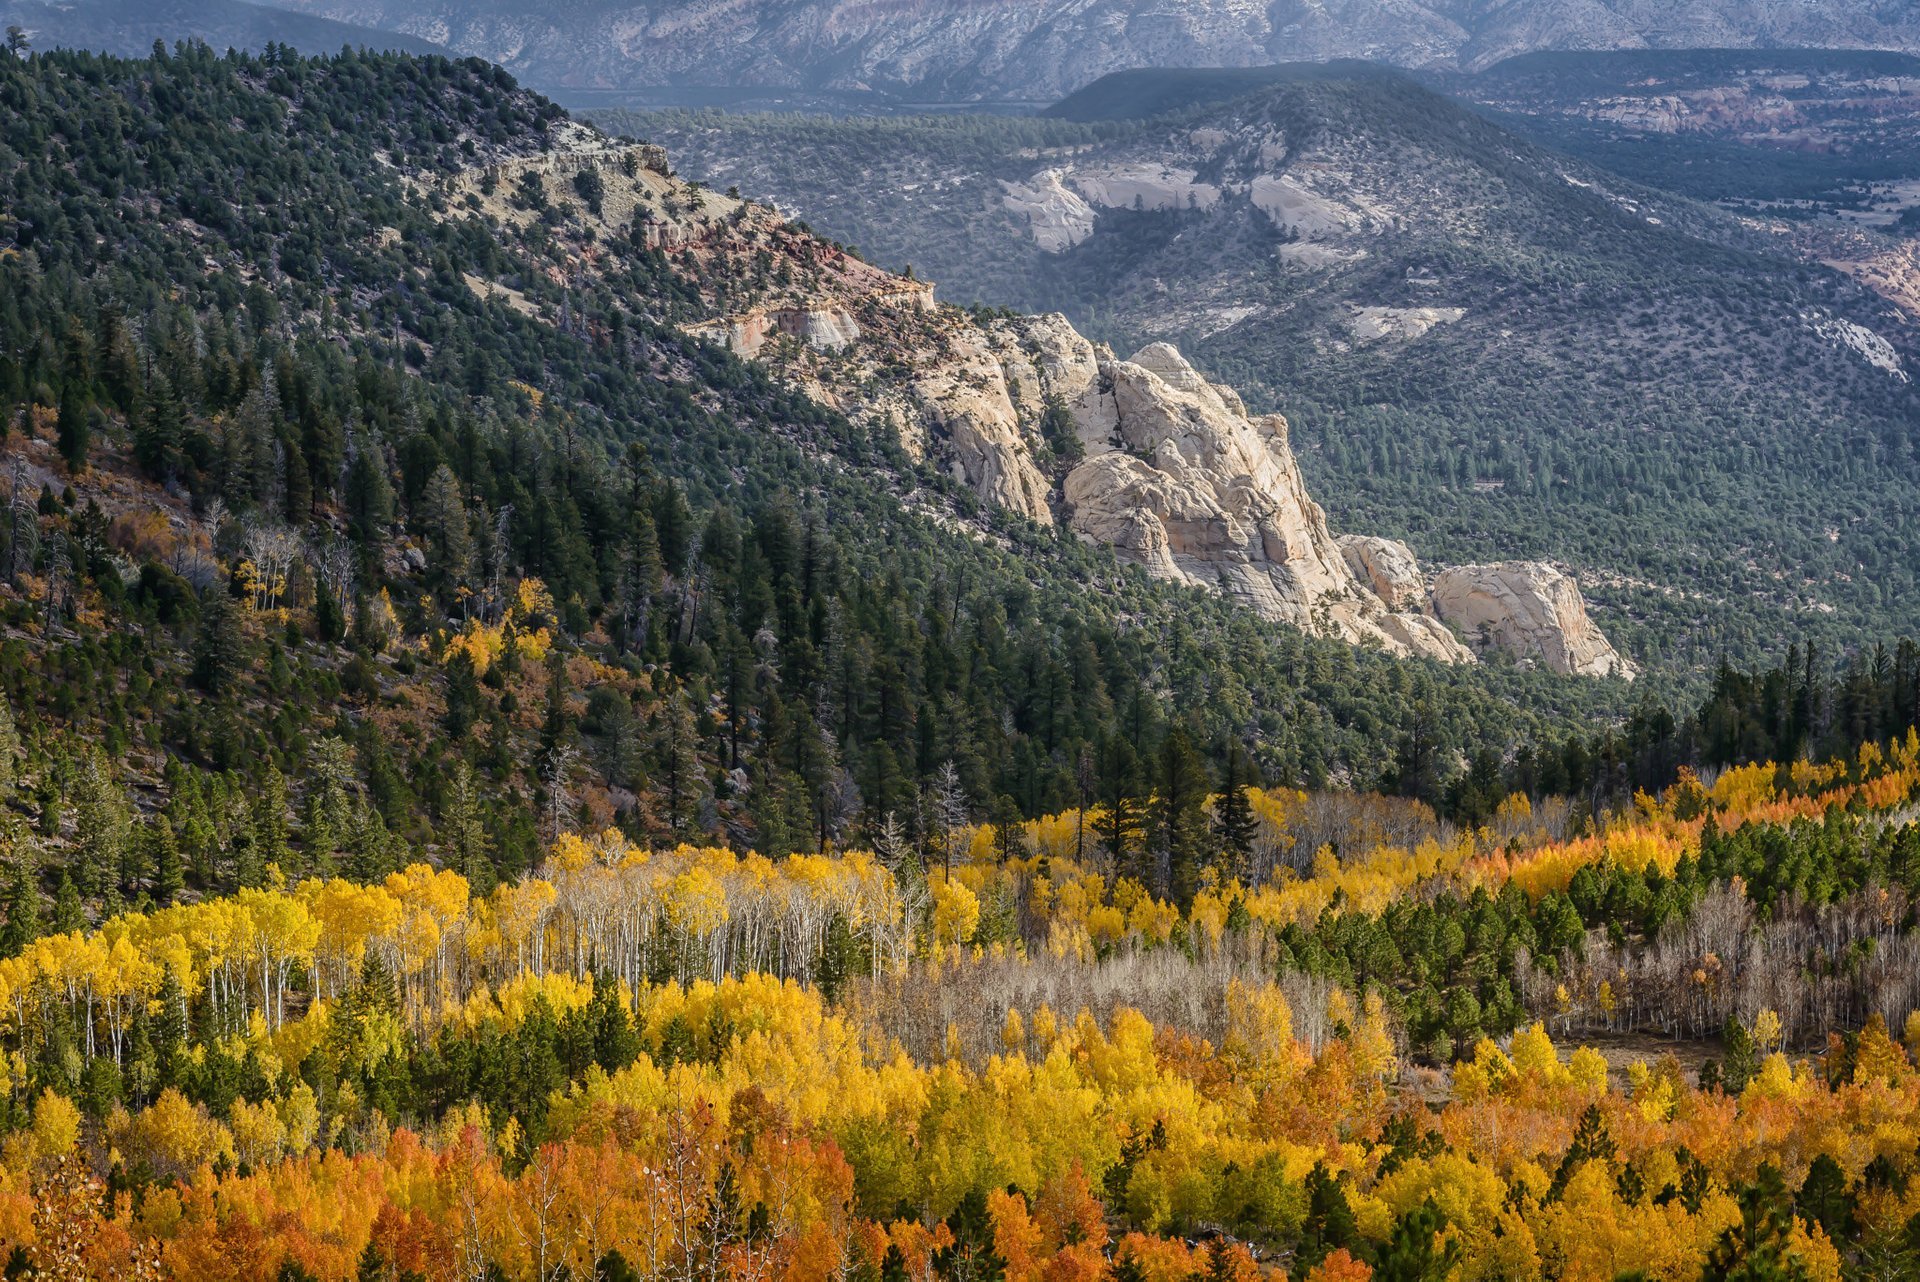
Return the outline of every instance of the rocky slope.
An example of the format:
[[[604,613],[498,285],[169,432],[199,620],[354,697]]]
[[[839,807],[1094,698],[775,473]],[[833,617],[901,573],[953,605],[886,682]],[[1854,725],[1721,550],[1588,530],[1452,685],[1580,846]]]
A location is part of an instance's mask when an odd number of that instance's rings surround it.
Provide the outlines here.
[[[1226,101],[1206,101],[1219,76],[1144,74],[1076,96],[1077,119],[1011,121],[982,116],[847,122],[667,112],[619,119],[670,147],[690,173],[724,175],[889,264],[915,263],[951,298],[1066,314],[1080,330],[1124,353],[1167,341],[1260,410],[1284,409],[1302,471],[1350,528],[1405,539],[1429,561],[1459,564],[1546,558],[1575,566],[1621,648],[1650,659],[1663,647],[1688,665],[1762,652],[1785,635],[1843,647],[1864,632],[1904,632],[1920,624],[1920,468],[1913,434],[1920,327],[1901,306],[1905,259],[1863,232],[1850,244],[1805,245],[1793,217],[1736,216],[1550,151],[1390,70],[1340,66],[1289,69]],[[1132,105],[1194,100],[1199,104],[1147,119],[1114,119]]]
[[[440,184],[448,211],[477,212],[525,235],[557,222],[580,228],[572,274],[599,271],[603,245],[624,239],[652,250],[698,302],[680,327],[773,369],[792,386],[898,442],[910,460],[940,468],[991,505],[1041,525],[1063,524],[1165,579],[1227,593],[1265,618],[1320,635],[1450,663],[1474,658],[1429,602],[1411,553],[1402,547],[1391,560],[1366,543],[1342,547],[1305,485],[1281,415],[1251,416],[1235,391],[1208,381],[1171,345],[1151,344],[1126,361],[1085,338],[1062,316],[974,312],[936,302],[931,284],[878,269],[763,206],[680,179],[660,147],[623,143],[566,121],[543,154],[497,157]],[[1488,643],[1562,673],[1629,670],[1594,658],[1590,641],[1551,637],[1561,614],[1515,607],[1512,626],[1473,617]],[[484,296],[514,285],[468,274],[467,287]],[[1383,573],[1355,571],[1371,554]]]
[[[1052,99],[1124,67],[1255,66],[1284,60],[1359,57],[1413,66],[1441,63],[1475,67],[1532,49],[1743,46],[1920,47],[1920,20],[1911,6],[1861,0],[1549,0],[1499,5],[1457,0],[1189,0],[1173,6],[1135,0],[1040,0],[984,5],[968,0],[934,0],[878,5],[835,0],[315,0],[278,0],[283,6],[419,36],[496,61],[542,87],[758,86],[793,89],[881,91],[947,99]]]

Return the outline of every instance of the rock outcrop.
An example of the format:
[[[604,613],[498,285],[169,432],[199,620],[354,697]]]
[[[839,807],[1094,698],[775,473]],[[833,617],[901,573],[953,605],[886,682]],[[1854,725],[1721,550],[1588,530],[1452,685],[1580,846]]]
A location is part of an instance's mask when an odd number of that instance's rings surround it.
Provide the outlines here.
[[[1633,673],[1589,620],[1574,584],[1549,567],[1520,563],[1447,571],[1434,597],[1410,547],[1390,539],[1335,535],[1306,488],[1281,415],[1252,416],[1233,389],[1206,380],[1173,346],[1155,342],[1125,361],[1091,343],[1062,316],[987,316],[938,305],[927,282],[892,274],[817,240],[770,210],[677,179],[659,149],[618,144],[584,131],[555,138],[551,153],[500,159],[458,176],[458,205],[495,203],[506,220],[534,216],[505,203],[501,191],[537,180],[550,202],[566,200],[574,177],[590,167],[602,178],[595,234],[646,228],[680,250],[674,262],[698,287],[739,276],[742,261],[777,261],[779,286],[746,296],[724,291],[732,306],[686,325],[687,331],[766,364],[792,386],[874,428],[894,431],[911,456],[937,461],[992,505],[1046,526],[1066,517],[1075,533],[1109,547],[1161,578],[1231,595],[1262,616],[1322,636],[1455,664],[1476,659],[1454,630],[1569,674]],[[1190,172],[1115,170],[1100,194],[1146,200],[1143,183],[1198,189]],[[468,275],[469,287],[531,311],[535,304],[507,284]],[[1053,451],[1064,432],[1078,439],[1080,458],[1057,486]]]
[[[1043,524],[1053,524],[1052,485],[1034,456],[1038,422],[1051,396],[1065,400],[1080,394],[1094,380],[1094,348],[1060,316],[1050,316],[967,327],[949,336],[943,351],[920,367],[911,381],[911,394],[923,426],[946,438],[955,474],[987,500]]]
[[[1348,566],[1354,575],[1373,590],[1391,610],[1398,612],[1421,612],[1427,608],[1427,588],[1414,554],[1404,542],[1376,536],[1340,535],[1338,542]]]
[[[1275,414],[1251,419],[1235,392],[1208,382],[1171,346],[1154,343],[1128,361],[1104,360],[1097,381],[1071,407],[1086,458],[1067,476],[1064,495],[1075,531],[1136,561],[1157,577],[1225,591],[1260,614],[1316,633],[1451,662],[1470,661],[1471,655],[1438,621],[1415,611],[1402,618],[1371,585],[1356,578],[1319,505],[1309,496],[1288,442],[1286,419]]]
[[[1618,653],[1589,618],[1576,582],[1555,568],[1538,562],[1505,562],[1449,568],[1436,575],[1432,599],[1438,615],[1477,644],[1497,647],[1522,658],[1544,663],[1551,671],[1567,675],[1635,677],[1634,666]]]
[[[835,305],[760,308],[740,314],[689,326],[689,332],[714,342],[748,359],[758,356],[768,341],[781,336],[794,337],[819,350],[836,351],[852,345],[862,334],[858,323],[844,307]]]

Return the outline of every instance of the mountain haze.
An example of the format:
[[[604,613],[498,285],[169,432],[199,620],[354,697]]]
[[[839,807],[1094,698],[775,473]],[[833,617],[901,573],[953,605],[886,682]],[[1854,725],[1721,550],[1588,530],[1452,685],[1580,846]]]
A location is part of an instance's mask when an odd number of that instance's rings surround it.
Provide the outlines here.
[[[1751,46],[1834,46],[1920,50],[1920,20],[1912,6],[1889,0],[1527,0],[1493,7],[1470,0],[1185,0],[1173,5],[1135,0],[918,0],[904,4],[851,4],[841,0],[747,0],[743,3],[590,0],[278,0],[284,7],[410,34],[498,62],[538,85],[554,88],[639,90],[675,86],[742,86],[883,93],[944,100],[1007,99],[1052,100],[1113,71],[1136,67],[1247,66],[1302,59],[1363,58],[1411,66],[1482,67],[1517,53],[1543,49]]]
[[[33,47],[89,49],[132,58],[148,53],[157,40],[170,46],[180,41],[199,40],[218,50],[230,48],[258,52],[269,44],[284,45],[309,53],[330,53],[348,47],[420,53],[444,52],[430,41],[399,32],[379,30],[241,0],[0,0],[0,27],[21,26]]]

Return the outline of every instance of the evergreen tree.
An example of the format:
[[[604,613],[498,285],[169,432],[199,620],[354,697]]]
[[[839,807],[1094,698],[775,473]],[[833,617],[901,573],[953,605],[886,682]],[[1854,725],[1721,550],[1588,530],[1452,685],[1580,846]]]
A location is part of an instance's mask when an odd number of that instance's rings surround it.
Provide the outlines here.
[[[62,391],[59,403],[56,428],[58,452],[72,473],[79,474],[86,470],[91,440],[90,410],[77,390],[70,387]]]
[[[1231,859],[1233,875],[1243,880],[1250,876],[1253,844],[1258,832],[1258,820],[1253,810],[1249,792],[1252,776],[1251,765],[1243,748],[1236,742],[1229,750],[1221,791],[1216,806],[1216,824],[1220,849]]]
[[[154,817],[148,826],[151,854],[150,862],[153,883],[152,892],[155,902],[162,907],[170,905],[185,886],[185,868],[180,849],[171,821],[163,814]]]
[[[16,847],[14,859],[9,874],[5,900],[6,918],[4,927],[0,927],[0,956],[11,957],[19,955],[41,933],[40,898],[38,875],[31,850],[23,842]]]
[[[67,934],[86,929],[87,922],[80,895],[70,874],[63,870],[55,899],[54,910],[51,926],[55,934]]]
[[[1208,855],[1205,809],[1208,789],[1208,771],[1184,729],[1176,725],[1165,734],[1155,764],[1151,821],[1158,866],[1153,870],[1155,893],[1172,896],[1184,909],[1199,888]]]

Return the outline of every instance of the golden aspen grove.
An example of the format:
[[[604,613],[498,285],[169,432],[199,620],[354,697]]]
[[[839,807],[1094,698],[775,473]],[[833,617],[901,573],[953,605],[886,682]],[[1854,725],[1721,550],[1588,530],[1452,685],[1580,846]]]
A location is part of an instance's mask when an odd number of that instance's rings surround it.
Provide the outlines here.
[[[1340,861],[1323,848],[1308,871],[1259,887],[1211,882],[1185,911],[1073,858],[1077,813],[1021,825],[1018,860],[995,858],[1006,837],[985,825],[958,831],[952,874],[862,851],[771,859],[710,848],[646,849],[615,833],[562,836],[535,875],[476,898],[462,876],[416,864],[372,885],[313,879],[111,920],[96,931],[43,937],[0,966],[10,1087],[17,1094],[56,1028],[85,1041],[63,1048],[129,1076],[181,1078],[216,1058],[244,1082],[223,1111],[166,1086],[143,1108],[114,1107],[94,1124],[52,1086],[29,1098],[6,1150],[0,1244],[73,1254],[98,1274],[216,1277],[477,1276],[1250,1278],[1282,1261],[1304,1277],[1572,1277],[1843,1276],[1843,1250],[1867,1267],[1904,1268],[1920,1218],[1920,1030],[1909,958],[1896,1023],[1876,1008],[1844,1038],[1765,1008],[1751,1014],[1743,1083],[1699,1085],[1670,1054],[1610,1060],[1547,1026],[1603,1030],[1653,1006],[1693,1003],[1706,955],[1669,992],[1659,974],[1599,971],[1574,948],[1544,1018],[1464,1047],[1445,1070],[1414,1068],[1384,993],[1272,966],[1286,926],[1328,930],[1339,914],[1374,914],[1411,894],[1542,898],[1594,866],[1658,879],[1699,858],[1704,827],[1763,832],[1845,813],[1883,824],[1920,794],[1920,739],[1892,751],[1821,769],[1738,768],[1706,787],[1689,777],[1586,839],[1547,838],[1516,796],[1492,827]],[[1284,842],[1307,794],[1253,790],[1262,841]],[[984,910],[1022,916],[1019,942],[974,944]],[[86,1155],[97,1145],[119,1186],[138,1171],[141,1196],[102,1195]]]

